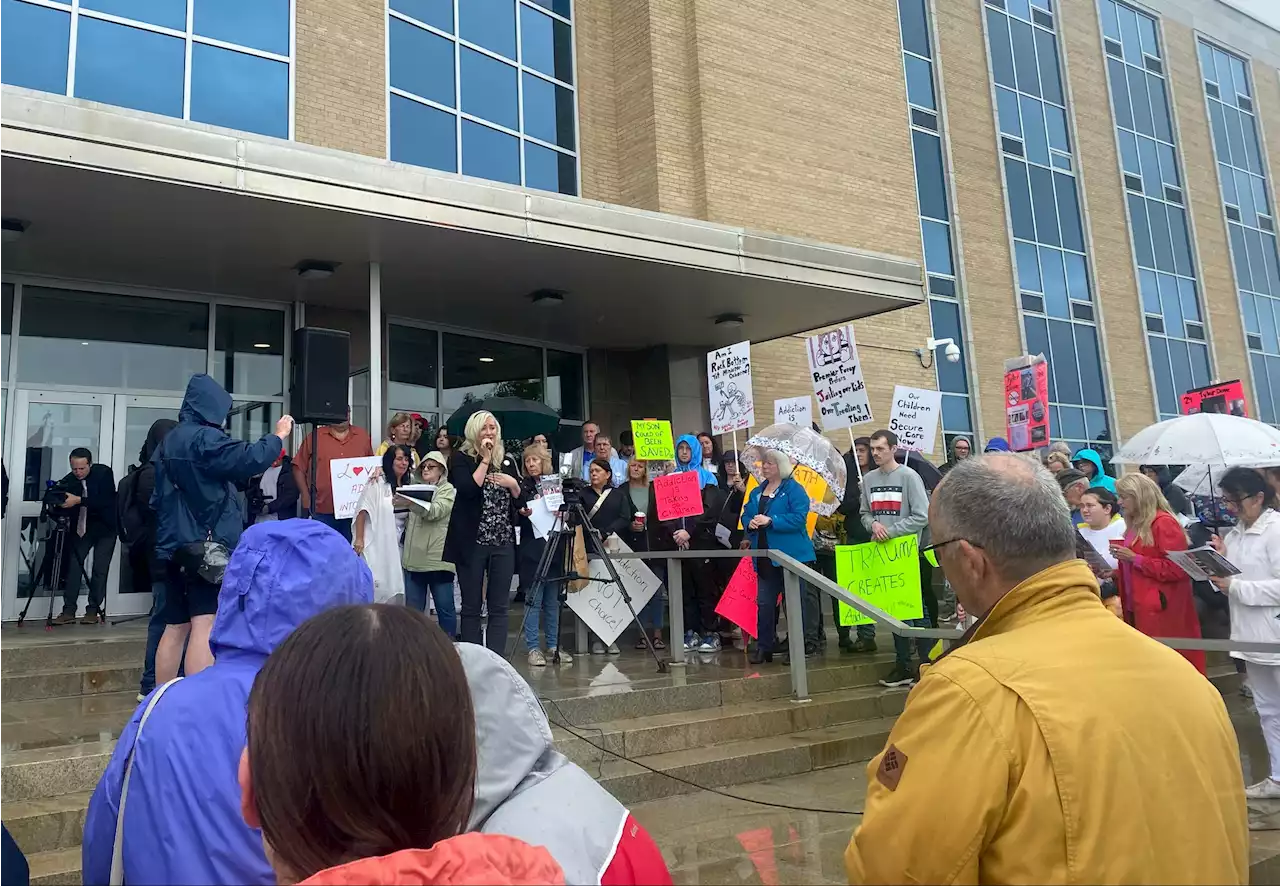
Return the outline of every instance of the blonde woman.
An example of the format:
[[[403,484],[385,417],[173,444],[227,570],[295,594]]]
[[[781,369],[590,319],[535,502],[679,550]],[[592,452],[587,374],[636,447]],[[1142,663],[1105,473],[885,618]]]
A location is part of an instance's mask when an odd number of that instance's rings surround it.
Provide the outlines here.
[[[521,495],[515,460],[504,451],[498,420],[489,412],[481,410],[472,414],[465,425],[464,440],[450,458],[449,479],[455,490],[455,502],[445,543],[444,559],[456,566],[462,600],[460,627],[462,641],[485,645],[493,651],[503,655],[507,633],[510,586],[515,569],[515,544],[516,500]],[[484,630],[481,619],[482,596],[488,602],[488,630]]]
[[[1126,526],[1124,538],[1110,540],[1111,554],[1118,563],[1115,577],[1126,619],[1141,632],[1153,637],[1200,638],[1200,627],[1194,603],[1190,576],[1167,557],[1170,551],[1188,550],[1187,536],[1159,488],[1151,479],[1140,473],[1128,473],[1115,483]],[[1203,674],[1205,670],[1204,651],[1178,650]]]
[[[1072,467],[1069,456],[1059,451],[1050,451],[1045,459],[1045,465],[1048,470],[1056,476],[1063,471]]]
[[[572,656],[559,650],[559,593],[563,584],[554,580],[563,575],[565,545],[560,537],[538,538],[529,517],[533,503],[542,495],[540,478],[554,473],[550,451],[544,444],[532,443],[524,448],[521,457],[524,475],[520,483],[519,513],[520,541],[517,555],[520,583],[525,593],[525,612],[522,632],[530,666],[541,667],[556,661],[561,664],[571,664]],[[552,556],[546,583],[536,587],[534,581],[545,547],[548,542],[558,545]],[[547,650],[545,656],[540,647],[539,638],[540,621],[545,634]]]

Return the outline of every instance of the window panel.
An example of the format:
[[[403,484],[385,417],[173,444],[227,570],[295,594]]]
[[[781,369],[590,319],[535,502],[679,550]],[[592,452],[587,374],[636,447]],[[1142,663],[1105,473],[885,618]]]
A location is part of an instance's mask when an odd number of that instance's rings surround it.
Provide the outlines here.
[[[462,173],[468,175],[513,184],[520,184],[519,141],[514,137],[468,120],[462,120]]]
[[[392,17],[389,23],[390,59],[390,85],[449,107],[455,107],[454,44],[449,40]]]
[[[1266,193],[1265,179],[1260,176],[1250,176],[1252,188],[1255,210],[1260,214],[1272,215],[1270,202]]]
[[[1258,144],[1255,118],[1241,112],[1237,112],[1242,127],[1244,150],[1246,161],[1246,167],[1255,174],[1261,174],[1262,170],[1259,145]]]
[[[12,0],[3,0],[0,11],[4,26],[0,30],[0,80],[7,84],[60,94],[66,94],[70,29],[70,13]]]
[[[391,128],[390,160],[457,173],[457,119],[451,114],[394,94],[391,97]]]
[[[570,26],[538,11],[528,5],[520,5],[521,23],[521,59],[524,64],[541,72],[567,83],[572,83],[572,30]]]
[[[1168,343],[1175,390],[1180,394],[1194,387],[1191,371],[1189,351],[1185,341],[1174,339],[1170,339]]]
[[[1210,99],[1208,103],[1212,130],[1214,135],[1214,143],[1216,155],[1220,162],[1233,163],[1231,144],[1228,138],[1223,105],[1219,102]],[[1243,158],[1238,162],[1243,163]]]
[[[1105,387],[1103,379],[1099,347],[1096,330],[1093,326],[1082,324],[1075,324],[1078,358],[1082,384],[1082,400],[1088,406],[1106,407]]]
[[[972,424],[970,419],[968,397],[944,394],[942,400],[942,420],[943,428],[949,433],[972,433]]]
[[[1255,389],[1259,406],[1259,419],[1264,422],[1271,423],[1276,423],[1276,409],[1272,391],[1267,379],[1266,364],[1266,359],[1263,355],[1256,353],[1250,353],[1250,359]]]
[[[1222,112],[1224,117],[1227,140],[1230,146],[1232,163],[1241,168],[1250,169],[1245,151],[1243,134],[1241,126],[1241,118],[1245,116],[1234,107],[1222,105]]]
[[[1143,189],[1147,195],[1158,196],[1162,194],[1159,154],[1156,142],[1150,138],[1138,136],[1137,141],[1142,167]]]
[[[1095,409],[1085,409],[1086,431],[1089,441],[1103,441],[1111,439],[1107,413],[1105,409]]]
[[[533,0],[531,1],[546,9],[550,10],[567,19],[571,19],[571,4],[572,0]]]
[[[1274,304],[1271,299],[1260,296],[1256,300],[1260,332],[1263,343],[1263,350],[1269,353],[1275,353],[1280,352],[1280,343],[1277,339],[1277,325],[1274,310]]]
[[[1134,127],[1139,133],[1149,136],[1153,136],[1154,132],[1152,116],[1146,85],[1146,74],[1141,70],[1130,66],[1127,70],[1127,76],[1134,121]]]
[[[1050,105],[1045,105],[1044,108],[1049,147],[1068,153],[1071,149],[1068,137],[1066,119],[1063,109]]]
[[[289,35],[290,17],[289,0],[194,0],[193,30],[196,34],[285,56],[289,55]]]
[[[1050,362],[1050,370],[1047,374],[1050,401],[1058,401],[1054,370],[1052,366],[1052,356],[1048,332],[1047,322],[1044,318],[1033,316],[1024,316],[1024,327],[1026,335],[1028,354],[1043,354]]]
[[[1273,418],[1271,420],[1274,424],[1276,412],[1275,403],[1276,399],[1280,399],[1280,358],[1272,356],[1266,357],[1268,387],[1271,393]]]
[[[1133,116],[1132,105],[1127,85],[1126,67],[1122,61],[1108,56],[1107,63],[1109,74],[1109,83],[1117,125],[1127,129],[1133,129]]]
[[[284,374],[285,316],[284,311],[227,305],[215,305],[215,345],[212,376],[230,393],[238,395],[279,396],[284,394]]]
[[[1031,165],[1028,169],[1031,187],[1033,208],[1039,242],[1057,246],[1061,245],[1054,194],[1053,173],[1046,169]]]
[[[1243,221],[1250,226],[1256,225],[1256,208],[1254,203],[1251,176],[1246,172],[1236,169],[1234,173],[1239,206]]]
[[[1171,236],[1174,264],[1176,272],[1185,276],[1193,276],[1194,270],[1185,215],[1183,208],[1173,206],[1166,206]]]
[[[1040,246],[1039,255],[1043,278],[1046,312],[1052,316],[1066,318],[1070,316],[1067,286],[1062,254],[1059,250]]]
[[[1067,283],[1068,294],[1071,299],[1079,301],[1090,301],[1086,262],[1083,256],[1075,253],[1068,252],[1063,254]]]
[[[1124,172],[1137,175],[1141,175],[1141,163],[1137,141],[1137,137],[1131,132],[1124,130],[1119,130],[1120,158]]]
[[[1162,309],[1158,287],[1158,279],[1156,274],[1149,270],[1139,270],[1139,286],[1144,311],[1149,313],[1162,314]]]
[[[1162,308],[1167,332],[1180,335],[1183,328],[1183,319],[1181,311],[1180,295],[1175,278],[1167,274],[1158,274],[1158,281]]]
[[[447,33],[453,33],[453,0],[390,0],[390,8],[437,28]]]
[[[1175,389],[1170,360],[1167,340],[1160,336],[1149,335],[1148,340],[1151,353],[1152,367],[1155,378],[1159,412],[1163,414],[1179,414],[1179,392]]]
[[[949,216],[940,140],[938,136],[912,129],[912,136],[916,177],[920,214],[927,217],[946,221]]]
[[[926,0],[898,0],[898,5],[901,41],[905,50],[927,58],[931,57],[928,21],[926,7]]]
[[[1245,67],[1241,59],[1234,56],[1226,56],[1231,72],[1235,91],[1242,95],[1251,96],[1251,92]]]
[[[1141,64],[1141,40],[1135,11],[1128,7],[1121,5],[1118,11],[1122,45],[1125,59],[1134,64]]]
[[[1219,163],[1218,168],[1223,202],[1228,204],[1239,205],[1238,195],[1236,189],[1234,170],[1224,163]]]
[[[926,268],[929,273],[952,275],[954,273],[950,245],[949,226],[922,218],[921,224],[925,250]]]
[[[1152,74],[1146,73],[1155,136],[1166,142],[1173,142],[1171,118],[1164,86],[1164,81]]]
[[[179,31],[185,31],[187,14],[186,0],[80,0],[80,7],[103,12],[143,23],[164,27]]]
[[[1079,407],[1060,406],[1058,410],[1060,424],[1057,429],[1052,429],[1055,436],[1074,440],[1086,439],[1086,432],[1083,409]]]
[[[957,303],[931,299],[930,306],[933,334],[937,338],[952,338],[963,351],[964,339],[961,329],[960,309]],[[968,391],[965,369],[966,362],[962,352],[962,359],[955,363],[944,360],[936,362],[939,390],[953,393],[964,394]]]
[[[1280,296],[1280,267],[1278,267],[1277,245],[1276,236],[1266,233],[1260,233],[1260,238],[1262,249],[1262,255],[1271,294]]]
[[[1196,285],[1194,281],[1186,278],[1178,278],[1177,282],[1183,316],[1187,320],[1194,322],[1200,322],[1201,318],[1196,291]]]
[[[1014,61],[1017,78],[1017,86],[1022,92],[1039,97],[1041,94],[1032,25],[1015,19],[1009,19],[1009,25],[1013,47]]]
[[[584,396],[585,386],[584,359],[582,354],[548,349],[546,353],[547,394],[545,403],[559,413],[561,418],[573,420],[584,420],[586,416]]]
[[[1007,9],[1011,14],[1019,16],[1024,19],[1030,20],[1031,13],[1029,0],[1007,0]]]
[[[1021,95],[1020,100],[1022,121],[1025,135],[1027,158],[1033,162],[1049,166],[1048,137],[1041,102]]]
[[[183,73],[185,65],[185,43],[183,39],[87,17],[79,19],[77,40],[75,93],[77,97],[179,118],[183,116]]]
[[[1109,0],[1105,0],[1100,4],[1103,32],[1106,37],[1120,42],[1121,36],[1117,11],[1117,4]]]
[[[1016,87],[1013,55],[1010,42],[1009,21],[1005,15],[989,8],[986,11],[989,35],[990,56],[994,79],[998,84],[1012,88]]]
[[[1136,13],[1141,41],[1141,47],[1143,51],[1154,56],[1160,56],[1154,19],[1140,13]]]
[[[1202,72],[1204,79],[1214,83],[1218,83],[1213,55],[1213,48],[1204,42],[1197,42],[1197,49],[1201,64]]]
[[[1252,287],[1255,292],[1267,294],[1271,292],[1269,283],[1265,271],[1261,238],[1257,231],[1250,228],[1245,228],[1245,239],[1252,280]],[[1280,292],[1275,294],[1280,296]]]
[[[1232,252],[1237,279],[1238,288],[1252,290],[1253,286],[1248,261],[1243,229],[1237,224],[1228,224],[1232,248]]]
[[[1260,325],[1256,303],[1257,297],[1249,293],[1241,292],[1240,299],[1243,309],[1246,333],[1260,334]]]
[[[511,59],[516,59],[515,0],[458,0],[459,37]]]
[[[573,93],[567,89],[556,85],[530,74],[523,74],[524,94],[523,100],[524,130],[526,134],[571,150],[575,148],[575,125]]]
[[[1016,259],[1020,289],[1035,292],[1042,292],[1041,276],[1039,271],[1038,252],[1037,247],[1030,243],[1019,241],[1015,242]]]
[[[1072,176],[1057,172],[1053,174],[1062,239],[1062,245],[1066,248],[1081,252],[1084,251],[1083,233],[1077,200],[1075,180]]]
[[[1059,320],[1049,320],[1049,335],[1053,354],[1050,369],[1056,380],[1058,394],[1057,401],[1061,403],[1078,404],[1082,403],[1080,378],[1078,372],[1078,362],[1071,323]]]
[[[549,149],[526,141],[524,148],[526,185],[529,187],[572,195],[577,194],[576,160],[574,156]]]
[[[1136,260],[1139,266],[1150,268],[1155,267],[1155,262],[1147,210],[1147,201],[1140,196],[1132,193],[1127,195],[1129,206]]]
[[[1002,87],[996,87],[999,124],[1001,133],[1022,138],[1022,127],[1020,122],[1019,105],[1017,93]]]
[[[1057,53],[1054,34],[1036,28],[1035,34],[1040,78],[1045,99],[1060,105],[1066,105],[1060,79]]]
[[[1009,206],[1014,236],[1019,239],[1036,240],[1031,201],[1031,195],[1027,177],[1027,167],[1025,163],[1008,158],[1004,162],[1007,182]]]
[[[1156,145],[1159,158],[1161,180],[1163,184],[1180,187],[1181,183],[1178,174],[1174,148],[1170,145],[1160,143]]]
[[[514,130],[519,128],[517,88],[517,68],[466,47],[459,47],[460,59],[461,110]]]
[[[1159,270],[1169,272],[1175,271],[1169,227],[1164,204],[1150,199],[1147,204],[1155,257],[1155,267]]]
[[[195,42],[192,47],[192,65],[190,91],[190,119],[196,121],[284,139],[288,138],[289,118],[289,69],[286,63]]]
[[[934,110],[936,109],[933,86],[932,67],[929,62],[910,56],[904,56],[908,99],[912,104]]]
[[[1209,384],[1212,378],[1207,345],[1195,342],[1189,342],[1188,346],[1190,354],[1192,377],[1192,387],[1199,387]]]

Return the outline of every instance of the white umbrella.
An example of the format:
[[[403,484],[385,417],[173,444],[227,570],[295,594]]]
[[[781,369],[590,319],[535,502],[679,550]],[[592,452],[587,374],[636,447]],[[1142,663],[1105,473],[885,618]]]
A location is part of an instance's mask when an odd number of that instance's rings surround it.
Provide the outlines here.
[[[1246,466],[1280,463],[1280,430],[1258,421],[1242,417],[1213,413],[1199,413],[1167,420],[1145,428],[1129,440],[1110,461],[1116,465],[1204,465],[1217,467]]]

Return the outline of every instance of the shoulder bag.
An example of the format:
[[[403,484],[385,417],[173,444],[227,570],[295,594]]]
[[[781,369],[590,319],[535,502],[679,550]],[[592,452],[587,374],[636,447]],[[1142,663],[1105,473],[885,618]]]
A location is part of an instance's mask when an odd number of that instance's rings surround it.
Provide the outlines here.
[[[175,553],[175,558],[179,566],[188,573],[194,572],[202,579],[220,588],[230,557],[230,551],[226,545],[214,539],[214,528],[231,494],[228,489],[214,513],[213,522],[206,527],[206,536],[204,540],[181,545]],[[169,480],[174,486],[192,518],[199,525],[205,525],[197,517],[188,500],[184,491],[169,468],[167,457],[164,461]]]

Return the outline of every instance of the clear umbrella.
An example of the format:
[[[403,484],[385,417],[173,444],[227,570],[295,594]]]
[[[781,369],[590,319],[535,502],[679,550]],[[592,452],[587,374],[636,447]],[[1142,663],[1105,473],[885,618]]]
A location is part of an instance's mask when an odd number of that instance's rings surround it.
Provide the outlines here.
[[[758,482],[763,482],[760,465],[767,450],[777,450],[788,456],[793,463],[807,466],[824,479],[827,485],[828,493],[823,502],[813,505],[816,512],[829,516],[843,497],[847,477],[843,456],[827,438],[809,428],[788,423],[778,423],[765,428],[748,440],[742,455],[742,461]]]

